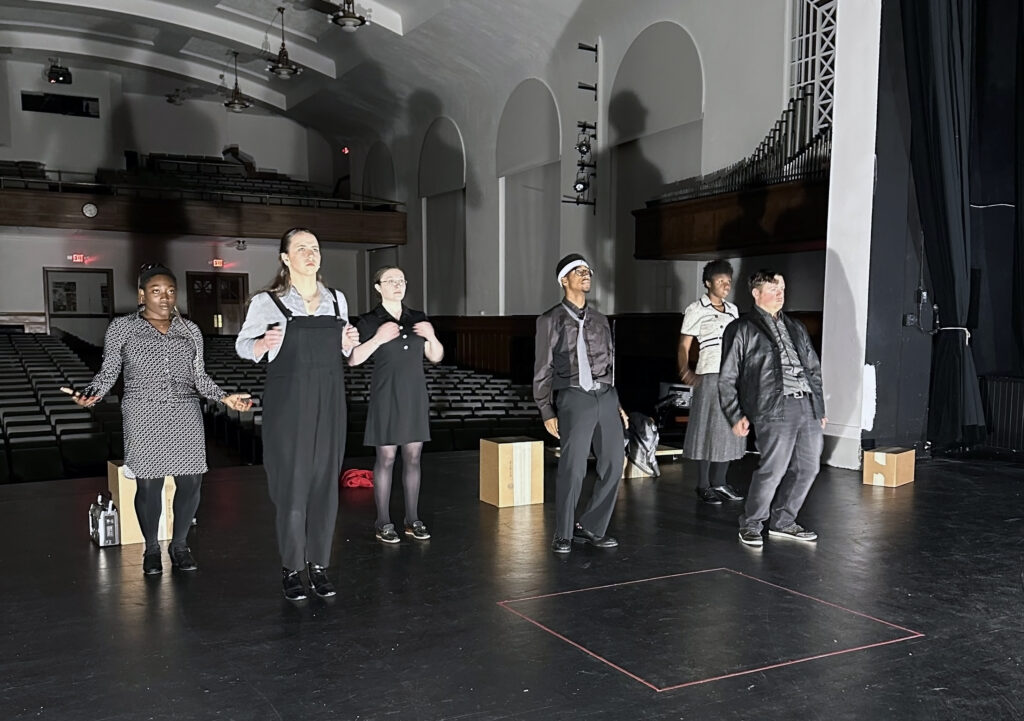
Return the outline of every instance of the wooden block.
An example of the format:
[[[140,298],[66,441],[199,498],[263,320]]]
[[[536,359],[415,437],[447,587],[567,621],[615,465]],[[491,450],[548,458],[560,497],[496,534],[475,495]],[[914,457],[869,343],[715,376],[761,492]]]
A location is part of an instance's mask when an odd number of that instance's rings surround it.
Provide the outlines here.
[[[480,501],[499,507],[516,506],[543,503],[544,479],[543,442],[532,438],[518,436],[486,439],[480,439]]]
[[[144,540],[135,510],[134,501],[137,487],[136,479],[125,475],[123,462],[108,461],[108,488],[119,515],[121,545],[143,543]],[[164,480],[163,495],[163,507],[158,529],[158,540],[167,540],[173,537],[173,500],[176,487],[173,476],[166,476]]]
[[[863,483],[870,485],[897,487],[914,481],[915,459],[915,453],[914,449],[890,447],[876,449],[872,451],[865,451],[863,457]]]

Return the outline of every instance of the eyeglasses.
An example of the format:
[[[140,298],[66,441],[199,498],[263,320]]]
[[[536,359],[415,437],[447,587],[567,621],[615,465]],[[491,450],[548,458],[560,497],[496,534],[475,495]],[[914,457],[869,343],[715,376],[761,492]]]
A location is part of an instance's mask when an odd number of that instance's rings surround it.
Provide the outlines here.
[[[385,285],[397,288],[407,285],[407,281],[404,279],[388,279],[379,281],[380,285]]]
[[[581,278],[585,278],[593,276],[593,272],[591,269],[584,267],[576,267],[573,271],[576,276]]]

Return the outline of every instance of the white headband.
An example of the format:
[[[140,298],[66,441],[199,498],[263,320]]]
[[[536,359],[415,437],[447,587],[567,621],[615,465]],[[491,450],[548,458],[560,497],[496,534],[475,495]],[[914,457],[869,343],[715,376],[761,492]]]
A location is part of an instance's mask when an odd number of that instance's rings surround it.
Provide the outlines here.
[[[588,263],[583,259],[579,259],[571,262],[566,265],[557,276],[557,281],[560,286],[561,284],[561,280],[573,270],[578,267],[585,266],[589,267]]]

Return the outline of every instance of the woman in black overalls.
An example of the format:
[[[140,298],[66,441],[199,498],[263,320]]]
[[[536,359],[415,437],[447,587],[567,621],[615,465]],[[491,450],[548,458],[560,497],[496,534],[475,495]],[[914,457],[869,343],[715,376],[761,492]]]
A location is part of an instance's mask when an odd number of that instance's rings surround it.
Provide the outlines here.
[[[346,296],[319,283],[320,252],[317,239],[309,230],[291,229],[283,235],[280,247],[281,268],[270,290],[254,296],[235,345],[239,356],[259,362],[266,354],[269,361],[264,396],[263,430],[264,462],[271,496],[276,506],[276,522],[285,597],[295,602],[307,597],[299,571],[306,566],[309,585],[318,596],[329,597],[336,593],[324,570],[329,563],[338,506],[338,477],[342,466],[346,429],[343,359],[359,341],[354,327],[349,325]]]

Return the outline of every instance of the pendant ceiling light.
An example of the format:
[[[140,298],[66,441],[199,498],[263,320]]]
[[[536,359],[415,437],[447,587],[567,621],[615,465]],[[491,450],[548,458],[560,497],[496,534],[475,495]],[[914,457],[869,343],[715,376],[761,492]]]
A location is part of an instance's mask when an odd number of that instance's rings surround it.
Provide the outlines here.
[[[224,101],[224,105],[230,112],[240,113],[252,106],[253,102],[241,93],[238,82],[238,75],[237,64],[238,52],[233,50],[235,80],[234,87],[228,100]]]
[[[331,22],[339,26],[346,32],[354,32],[368,22],[365,17],[357,14],[354,0],[343,0],[341,4],[341,9],[330,17]]]
[[[284,7],[277,7],[280,16],[282,40],[280,50],[276,58],[269,63],[267,67],[268,72],[281,79],[289,79],[300,74],[303,71],[301,67],[290,61],[286,47],[285,40]]]

